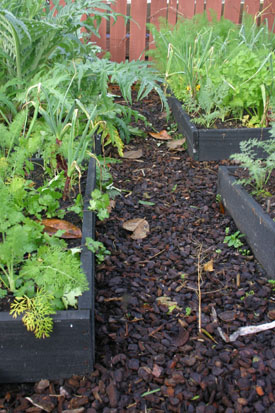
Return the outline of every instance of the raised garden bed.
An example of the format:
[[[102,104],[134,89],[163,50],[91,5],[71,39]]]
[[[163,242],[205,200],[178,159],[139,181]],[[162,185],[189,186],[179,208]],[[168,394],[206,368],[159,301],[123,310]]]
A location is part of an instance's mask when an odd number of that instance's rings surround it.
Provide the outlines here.
[[[169,96],[168,99],[169,106],[177,123],[180,133],[186,137],[189,156],[198,161],[207,161],[228,159],[232,154],[240,152],[240,142],[248,139],[255,138],[265,140],[270,138],[270,128],[256,128],[212,129],[199,129],[191,121],[189,116],[183,110],[181,102],[173,96]]]
[[[0,328],[1,332],[0,339],[1,358],[0,363],[0,382],[4,383],[21,382],[33,382],[43,378],[52,379],[66,378],[74,374],[83,375],[90,372],[93,367],[94,357],[94,257],[92,252],[83,246],[81,257],[82,267],[87,277],[90,289],[78,298],[78,306],[76,310],[59,311],[53,316],[54,326],[50,338],[42,339],[37,339],[32,332],[27,331],[20,318],[13,319],[8,312],[0,312]],[[94,238],[95,224],[95,214],[87,209],[90,195],[95,186],[96,172],[95,159],[90,159],[85,194],[82,233],[82,242],[84,246],[86,237]]]
[[[255,256],[258,260],[265,270],[268,276],[275,278],[275,222],[265,213],[260,205],[238,184],[233,184],[237,181],[232,174],[237,167],[230,167],[222,166],[219,168],[218,179],[218,192],[221,196],[225,207],[234,220],[236,225],[241,232],[245,234],[247,240]]]

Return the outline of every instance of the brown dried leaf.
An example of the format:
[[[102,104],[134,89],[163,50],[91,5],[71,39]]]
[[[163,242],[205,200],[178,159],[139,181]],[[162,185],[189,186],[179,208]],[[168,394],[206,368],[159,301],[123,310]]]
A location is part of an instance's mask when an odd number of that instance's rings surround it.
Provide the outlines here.
[[[187,150],[181,146],[186,142],[186,138],[182,138],[184,139],[173,140],[169,142],[167,142],[167,146],[169,150],[183,151]]]
[[[142,218],[136,218],[124,222],[122,226],[123,226],[123,228],[127,230],[132,232],[135,231],[135,230],[140,223],[144,221],[144,219]]]
[[[107,208],[107,210],[110,214],[113,208],[114,210],[116,203],[116,201],[111,199]]]
[[[180,328],[178,337],[175,339],[173,344],[179,347],[185,345],[187,342],[189,338],[189,332],[183,328]]]
[[[138,150],[125,151],[124,154],[124,158],[129,159],[138,159],[142,157],[143,156],[143,152],[142,149],[138,149]]]
[[[171,298],[165,295],[160,297],[159,297],[156,299],[158,304],[163,305],[161,306],[172,307],[174,306],[176,310],[181,310],[181,309],[178,305],[177,301],[172,301]]]
[[[133,232],[133,233],[131,237],[133,239],[142,239],[146,237],[150,230],[148,222],[144,219],[140,218],[136,218],[125,222],[123,224],[123,228],[129,231]]]
[[[53,235],[59,230],[65,231],[61,236],[61,238],[72,239],[78,239],[82,237],[82,233],[80,229],[73,224],[67,221],[58,219],[44,219],[40,222],[44,225],[44,232],[48,233],[49,235]]]
[[[236,319],[236,313],[233,311],[226,311],[221,313],[220,312],[219,317],[220,319],[225,322],[230,322]]]
[[[142,239],[146,237],[150,230],[148,222],[145,220],[142,221],[137,227],[133,233],[131,237],[133,239]]]
[[[163,140],[171,140],[172,138],[168,133],[166,130],[161,130],[161,131],[157,133],[151,132],[149,132],[149,135],[156,139]]]
[[[204,271],[212,272],[214,271],[213,264],[213,259],[211,259],[211,260],[206,263],[205,263],[203,267]]]

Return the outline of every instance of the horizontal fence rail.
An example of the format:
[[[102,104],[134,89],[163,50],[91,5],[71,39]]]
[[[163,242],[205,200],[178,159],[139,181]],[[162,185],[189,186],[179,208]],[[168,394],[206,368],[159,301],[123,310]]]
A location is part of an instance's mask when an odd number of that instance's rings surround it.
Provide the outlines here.
[[[243,14],[245,12],[257,18],[258,23],[266,21],[270,30],[274,29],[275,7],[275,0],[117,0],[112,6],[113,10],[124,15],[131,16],[131,20],[125,26],[123,17],[118,17],[116,22],[103,20],[99,29],[101,38],[92,35],[91,40],[101,47],[105,51],[109,51],[111,60],[119,62],[129,60],[145,59],[145,52],[155,47],[152,37],[149,33],[147,27],[147,23],[152,23],[158,26],[160,16],[164,18],[173,25],[181,18],[191,18],[196,14],[206,12],[210,19],[211,11],[214,11],[218,18],[222,16],[236,23],[241,23]],[[64,0],[60,0],[60,4],[64,4]]]

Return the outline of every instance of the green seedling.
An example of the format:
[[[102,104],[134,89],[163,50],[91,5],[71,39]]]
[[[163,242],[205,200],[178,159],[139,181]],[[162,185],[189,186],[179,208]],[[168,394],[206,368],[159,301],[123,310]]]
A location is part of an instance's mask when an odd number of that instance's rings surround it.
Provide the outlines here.
[[[189,307],[186,307],[185,311],[185,315],[188,316],[190,316],[192,311],[193,310]]]
[[[236,232],[232,234],[228,234],[230,230],[228,226],[225,230],[226,235],[223,242],[227,244],[231,247],[232,245],[235,249],[239,249],[242,245],[243,247],[243,242],[239,239],[245,236],[243,235],[245,234],[240,233],[240,231],[236,231]]]
[[[88,237],[86,239],[86,244],[87,248],[95,254],[97,262],[99,264],[103,262],[106,256],[111,254],[109,250],[107,250],[103,243],[99,241],[93,240],[92,238]]]
[[[96,212],[97,216],[101,221],[109,217],[108,207],[110,203],[110,199],[108,194],[103,192],[98,189],[95,189],[91,194],[92,200],[91,198],[90,203],[88,209]]]
[[[172,189],[172,192],[175,192],[177,188],[177,184],[175,184]]]
[[[240,298],[242,301],[246,299],[247,297],[252,296],[255,294],[253,290],[249,290],[251,291],[245,293],[245,295]]]

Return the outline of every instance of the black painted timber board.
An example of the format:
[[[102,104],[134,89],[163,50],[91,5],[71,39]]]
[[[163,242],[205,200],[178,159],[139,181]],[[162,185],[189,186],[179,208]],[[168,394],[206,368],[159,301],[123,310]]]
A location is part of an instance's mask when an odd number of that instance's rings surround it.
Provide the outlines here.
[[[168,101],[171,111],[178,125],[179,132],[187,139],[188,149],[188,153],[194,160],[203,161],[219,160],[228,159],[232,154],[240,152],[240,142],[253,138],[264,140],[271,139],[270,132],[271,128],[249,128],[207,129],[198,129],[183,109],[180,101],[173,96],[169,96]],[[258,156],[262,157],[264,154],[260,151]]]
[[[239,184],[236,184],[236,178],[230,174],[237,168],[233,167],[220,166],[218,174],[218,192],[221,196],[226,209],[232,217],[236,225],[241,232],[245,234],[248,243],[255,256],[265,270],[268,276],[275,279],[275,223],[268,214],[264,212],[262,208]]]

